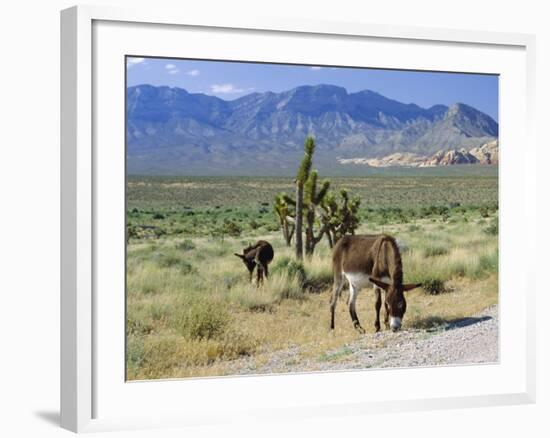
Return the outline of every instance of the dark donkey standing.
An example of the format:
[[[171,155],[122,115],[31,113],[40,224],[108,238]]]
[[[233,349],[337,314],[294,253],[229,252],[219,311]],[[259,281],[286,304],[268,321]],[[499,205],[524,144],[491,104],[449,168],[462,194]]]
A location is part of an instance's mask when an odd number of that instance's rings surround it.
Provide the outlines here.
[[[257,284],[260,285],[263,281],[263,276],[268,277],[268,264],[273,260],[274,254],[274,250],[269,242],[261,240],[252,245],[250,245],[243,249],[243,254],[239,254],[235,253],[234,255],[242,259],[248,270],[250,275],[250,281],[252,281],[253,271],[257,266]]]
[[[403,275],[402,262],[399,248],[394,238],[388,235],[350,235],[342,237],[333,248],[333,270],[334,282],[330,307],[331,311],[331,329],[334,329],[335,307],[346,278],[350,286],[349,310],[354,327],[361,333],[365,332],[360,323],[356,313],[355,304],[358,292],[363,287],[369,285],[374,286],[376,299],[375,304],[376,317],[375,324],[376,331],[380,331],[380,309],[382,304],[381,289],[385,291],[384,298],[385,316],[384,320],[386,328],[391,328],[394,332],[400,329],[402,320],[406,310],[406,303],[404,292],[420,286],[422,284],[403,284]]]

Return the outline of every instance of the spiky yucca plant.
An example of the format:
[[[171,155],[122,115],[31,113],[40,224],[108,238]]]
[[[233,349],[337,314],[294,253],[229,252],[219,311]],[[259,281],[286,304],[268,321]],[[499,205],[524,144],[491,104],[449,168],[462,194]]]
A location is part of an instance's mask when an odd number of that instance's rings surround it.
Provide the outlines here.
[[[310,173],[305,185],[304,206],[306,210],[305,216],[306,218],[306,227],[305,236],[306,234],[305,251],[306,255],[311,256],[313,253],[316,245],[320,242],[328,228],[326,223],[323,223],[320,219],[321,215],[319,211],[328,192],[330,187],[330,181],[324,180],[319,189],[318,184],[318,172],[313,169]],[[317,225],[317,231],[315,229]]]
[[[286,193],[282,192],[275,196],[274,210],[278,217],[281,227],[284,239],[287,246],[290,247],[295,228],[295,202]]]
[[[342,236],[348,234],[353,234],[360,224],[360,219],[358,214],[360,203],[360,198],[356,197],[350,198],[347,190],[342,189],[339,194],[339,199],[333,192],[329,192],[324,198],[323,207],[324,212],[323,221],[327,227],[326,235],[331,249]]]
[[[298,260],[303,260],[303,248],[302,233],[304,186],[309,177],[311,169],[314,150],[315,150],[315,142],[312,136],[308,136],[305,141],[304,148],[304,156],[298,169],[295,181],[296,187],[296,206],[295,229],[295,253]]]

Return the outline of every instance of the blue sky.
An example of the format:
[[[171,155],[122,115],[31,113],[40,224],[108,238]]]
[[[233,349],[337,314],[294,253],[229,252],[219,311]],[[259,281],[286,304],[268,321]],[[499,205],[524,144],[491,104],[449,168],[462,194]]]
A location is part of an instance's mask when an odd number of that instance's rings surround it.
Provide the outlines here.
[[[492,75],[392,70],[318,66],[304,66],[216,61],[202,61],[159,58],[150,58],[128,57],[127,62],[127,86],[143,84],[164,85],[183,88],[190,92],[213,95],[226,100],[231,100],[253,92],[263,92],[268,91],[279,92],[303,85],[330,84],[345,87],[349,93],[368,89],[404,103],[413,103],[426,108],[436,104],[449,105],[453,103],[460,102],[470,105],[488,114],[498,122],[498,76]]]

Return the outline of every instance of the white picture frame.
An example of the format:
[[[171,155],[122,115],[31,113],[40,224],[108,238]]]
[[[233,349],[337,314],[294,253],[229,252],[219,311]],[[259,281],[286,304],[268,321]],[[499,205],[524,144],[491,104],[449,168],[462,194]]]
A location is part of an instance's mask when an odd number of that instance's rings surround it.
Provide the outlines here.
[[[536,151],[533,130],[534,110],[534,36],[528,35],[377,25],[360,23],[314,22],[308,20],[263,18],[227,21],[213,16],[196,16],[188,11],[139,10],[89,6],[79,6],[62,11],[61,16],[61,421],[62,427],[76,432],[243,421],[250,417],[269,419],[275,416],[293,418],[373,412],[532,403],[535,399],[535,272],[526,264],[518,265],[516,272],[522,281],[515,280],[505,268],[517,262],[509,249],[525,243],[535,246],[535,216],[526,215],[527,209],[535,210],[535,165],[521,158],[513,163],[506,156],[506,140],[521,139],[526,151]],[[98,300],[98,295],[112,279],[105,265],[116,265],[106,254],[104,219],[98,205],[115,206],[120,202],[120,189],[105,190],[120,183],[120,156],[108,167],[104,153],[97,154],[97,142],[112,134],[113,141],[119,140],[121,111],[107,117],[118,125],[105,123],[103,95],[120,83],[119,69],[107,86],[100,83],[113,72],[110,61],[120,59],[120,53],[162,55],[156,51],[168,34],[180,30],[219,38],[225,32],[234,32],[236,38],[279,39],[278,44],[289,46],[291,38],[316,47],[333,38],[339,44],[382,43],[403,55],[384,61],[385,68],[412,68],[402,46],[444,52],[450,45],[458,50],[494,52],[497,67],[491,68],[487,60],[477,59],[479,71],[509,75],[510,81],[501,92],[502,153],[500,179],[501,217],[501,274],[501,283],[501,307],[501,363],[491,366],[468,366],[442,369],[382,370],[336,373],[131,383],[125,383],[120,368],[120,342],[110,344],[104,333],[106,328],[118,330],[125,319],[118,300],[107,312],[103,311],[107,298]],[[458,378],[452,391],[431,389],[422,394],[412,385],[410,391],[386,397],[361,395],[349,396],[345,389],[371,383],[376,373],[405,381],[414,374],[414,381]],[[440,59],[424,59],[424,68],[429,69],[441,62],[451,71],[459,71],[462,60],[442,55]],[[132,44],[139,44],[139,33],[147,29],[151,47],[135,50],[124,47],[122,34],[135,36]],[[285,396],[285,391],[300,385],[309,398],[297,395],[291,404]],[[506,102],[516,102],[514,116],[521,117],[517,124],[506,123],[512,115],[506,112]],[[219,390],[220,403],[212,405],[201,393],[208,394]],[[474,391],[459,379],[489,382]],[[131,402],[139,400],[154,400],[139,413]],[[111,230],[116,237],[125,231],[115,217]],[[120,93],[109,93],[116,109],[121,107]],[[251,405],[238,396],[230,396],[240,393],[256,398]],[[182,384],[192,406],[181,401]],[[512,234],[519,225],[523,229],[521,241]],[[119,412],[116,407],[127,402],[130,408]],[[172,48],[165,44],[165,52],[177,57]],[[519,346],[515,357],[507,353],[515,346]],[[197,51],[216,50],[199,44]],[[120,255],[119,249],[112,247],[108,252]],[[516,321],[510,321],[514,309],[518,315]],[[230,402],[232,409],[224,410],[221,406]],[[324,55],[314,55],[321,65]]]

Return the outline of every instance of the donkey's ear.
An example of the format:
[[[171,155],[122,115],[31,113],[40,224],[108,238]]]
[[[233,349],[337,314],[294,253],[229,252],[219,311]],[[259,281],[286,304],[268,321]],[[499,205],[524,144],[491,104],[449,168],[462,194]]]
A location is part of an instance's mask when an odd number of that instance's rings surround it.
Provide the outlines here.
[[[414,284],[410,283],[412,284],[407,284],[403,285],[403,291],[409,291],[411,290],[422,286],[422,283],[418,283]]]
[[[386,283],[378,279],[373,277],[369,277],[370,282],[383,289],[386,290],[389,288],[389,284]]]
[[[242,259],[244,259],[244,255],[240,254],[234,253],[234,255]]]

